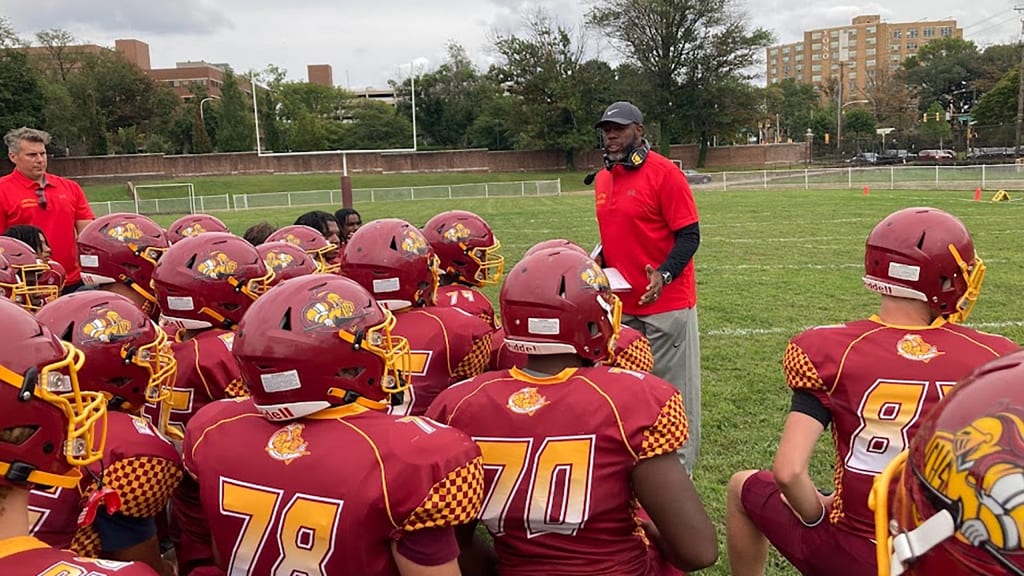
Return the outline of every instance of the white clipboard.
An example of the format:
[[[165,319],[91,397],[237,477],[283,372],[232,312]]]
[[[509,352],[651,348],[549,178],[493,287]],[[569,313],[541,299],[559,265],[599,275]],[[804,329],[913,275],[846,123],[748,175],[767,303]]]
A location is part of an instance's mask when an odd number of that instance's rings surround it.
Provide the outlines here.
[[[613,267],[609,268],[604,268],[603,270],[610,283],[610,286],[613,292],[627,292],[632,290],[632,286],[616,268]]]

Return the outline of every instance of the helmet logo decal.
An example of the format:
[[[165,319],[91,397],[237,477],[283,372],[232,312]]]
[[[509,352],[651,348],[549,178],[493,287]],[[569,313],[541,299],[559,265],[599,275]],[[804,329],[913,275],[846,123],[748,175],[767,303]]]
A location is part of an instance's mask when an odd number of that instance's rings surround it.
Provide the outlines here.
[[[302,240],[293,234],[288,232],[282,240],[296,246],[302,246]]]
[[[137,227],[134,223],[129,222],[122,225],[112,227],[107,230],[107,235],[116,240],[123,243],[129,240],[137,240],[143,237],[143,231]]]
[[[910,265],[894,262],[890,262],[888,269],[888,275],[890,278],[914,282],[919,281],[921,270],[919,266],[914,265]]]
[[[936,346],[929,344],[918,334],[906,334],[897,343],[897,352],[900,356],[909,360],[927,362],[936,357],[943,355],[945,353],[938,350]]]
[[[267,442],[266,451],[273,459],[289,464],[296,459],[310,454],[307,443],[302,436],[304,425],[300,423],[293,423],[282,428],[273,434]]]
[[[200,223],[193,223],[181,229],[180,234],[183,237],[193,237],[208,232]]]
[[[543,396],[539,393],[537,387],[526,387],[510,395],[507,401],[507,407],[513,412],[517,414],[532,415],[541,408],[551,403]]]
[[[110,342],[116,340],[120,337],[127,336],[133,332],[131,322],[124,319],[115,311],[107,309],[101,309],[93,319],[82,325],[82,333],[86,336],[88,340],[97,340],[103,342]]]
[[[355,319],[355,304],[332,292],[320,292],[315,295],[313,300],[303,309],[302,316],[307,330],[321,329],[325,328],[335,330]]]
[[[233,274],[238,269],[238,264],[225,254],[219,251],[211,253],[208,258],[197,265],[196,270],[203,276],[217,280],[225,278]]]
[[[606,291],[611,289],[610,283],[605,273],[595,262],[591,262],[590,266],[586,268],[580,273],[580,277],[586,285],[598,291]]]
[[[1024,469],[1019,465],[1024,454],[1024,421],[1021,410],[1003,407],[973,421],[953,434],[945,431],[937,431],[926,447],[923,469],[917,472],[931,492],[959,510],[956,538],[975,546],[989,545],[1001,551],[1020,551],[1020,541],[1016,531],[1017,520],[1024,511],[1024,504],[1018,496],[1017,490],[1007,490],[1012,486],[1019,486],[1024,479]]]
[[[272,269],[276,272],[289,267],[294,263],[294,257],[290,254],[281,252],[271,251],[265,255],[264,260],[266,266]]]
[[[448,228],[442,233],[442,237],[449,242],[459,242],[471,236],[471,231],[461,223],[457,223],[453,226]]]
[[[425,254],[429,251],[429,246],[424,236],[418,230],[410,229],[405,231],[400,244],[400,250],[403,252],[413,256],[419,256]]]

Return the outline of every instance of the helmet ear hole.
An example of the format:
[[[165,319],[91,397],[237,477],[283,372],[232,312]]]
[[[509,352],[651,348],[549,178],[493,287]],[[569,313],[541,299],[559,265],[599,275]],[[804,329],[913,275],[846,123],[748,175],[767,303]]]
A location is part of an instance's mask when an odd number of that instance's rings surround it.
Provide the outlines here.
[[[185,266],[189,269],[194,269],[195,264],[198,257],[198,254],[194,254],[186,261]]]
[[[564,276],[562,276],[560,281],[559,286],[558,294],[560,298],[566,298],[566,281]]]
[[[595,337],[600,334],[600,329],[599,325],[595,322],[591,321],[592,322],[588,322],[588,326],[589,332],[591,337]]]
[[[917,249],[919,250],[923,249],[925,242],[926,234],[928,234],[924,231],[922,231],[921,235],[917,243]]]
[[[290,307],[285,310],[283,315],[279,324],[280,329],[287,331],[292,331],[291,320],[292,312],[292,308]]]

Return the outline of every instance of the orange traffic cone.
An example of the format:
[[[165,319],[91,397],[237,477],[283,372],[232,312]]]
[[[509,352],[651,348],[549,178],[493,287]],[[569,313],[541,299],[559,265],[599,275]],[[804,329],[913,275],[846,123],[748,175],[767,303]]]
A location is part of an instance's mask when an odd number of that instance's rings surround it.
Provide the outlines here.
[[[864,196],[868,196],[869,194],[869,186],[865,185],[863,188],[863,194]]]
[[[980,201],[982,193],[982,191],[981,187],[977,187],[974,192],[974,200],[975,202]]]

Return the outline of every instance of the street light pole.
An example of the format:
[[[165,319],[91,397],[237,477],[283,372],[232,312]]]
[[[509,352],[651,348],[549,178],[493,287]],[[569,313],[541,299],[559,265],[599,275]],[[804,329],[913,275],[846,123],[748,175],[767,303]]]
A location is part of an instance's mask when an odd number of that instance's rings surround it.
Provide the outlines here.
[[[841,127],[843,111],[848,105],[868,103],[871,101],[862,99],[843,103],[838,107],[837,118],[837,150],[841,156]]]
[[[204,98],[200,101],[199,108],[201,119],[201,123],[202,121],[205,127],[205,118],[204,113],[203,106],[207,101],[211,101],[217,99],[213,96]]]

